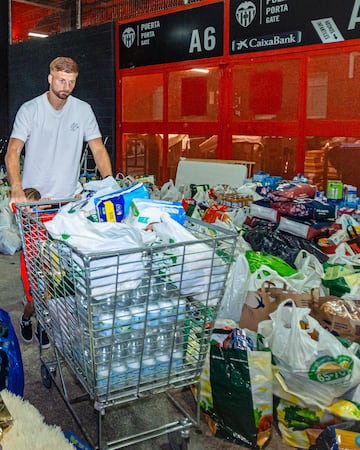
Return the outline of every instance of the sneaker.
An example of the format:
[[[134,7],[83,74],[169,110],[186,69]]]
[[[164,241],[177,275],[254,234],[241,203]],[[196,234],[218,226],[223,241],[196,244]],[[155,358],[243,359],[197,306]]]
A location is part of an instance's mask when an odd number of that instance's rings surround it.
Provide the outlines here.
[[[35,337],[42,349],[46,349],[50,348],[50,342],[47,334],[43,328],[38,323],[35,333]],[[40,328],[41,330],[41,336],[40,333]]]
[[[32,323],[30,319],[29,320],[25,320],[23,319],[23,315],[21,315],[20,320],[20,335],[23,341],[28,344],[32,342],[33,336]]]

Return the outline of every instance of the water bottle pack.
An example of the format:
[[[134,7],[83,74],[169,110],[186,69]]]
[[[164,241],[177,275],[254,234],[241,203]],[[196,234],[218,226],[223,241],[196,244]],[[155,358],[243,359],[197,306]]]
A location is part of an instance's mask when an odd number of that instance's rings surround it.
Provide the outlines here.
[[[148,382],[180,372],[183,366],[183,355],[184,351],[183,342],[183,330],[169,332],[169,328],[154,328],[144,335],[143,331],[138,329],[132,330],[123,340],[116,343],[111,350],[111,346],[105,346],[97,349],[96,360],[97,387],[106,391],[110,382],[110,389],[119,389],[138,385],[140,381],[143,382]]]
[[[161,325],[171,327],[175,324],[185,320],[186,308],[186,300],[179,295],[179,291],[170,285],[168,290],[166,283],[162,283],[159,287],[153,283],[149,288],[141,288],[128,292],[123,292],[117,296],[113,296],[98,302],[97,306],[93,308],[94,312],[93,317],[93,324],[95,332],[101,336],[105,336],[109,337],[115,334],[120,334],[129,332],[133,329],[143,329],[145,326],[152,327]]]
[[[139,384],[167,378],[184,370],[184,351],[189,322],[203,323],[201,310],[198,305],[181,296],[178,289],[165,281],[156,282],[132,291],[121,292],[116,296],[108,296],[89,305],[79,296],[66,298],[59,300],[51,299],[48,303],[49,320],[56,322],[54,338],[58,347],[65,353],[71,353],[72,358],[85,373],[94,380],[94,384],[100,394],[121,389],[135,387]],[[90,343],[93,336],[94,348],[92,352]],[[79,318],[82,326],[76,326]],[[91,319],[89,323],[89,312]]]
[[[142,286],[135,290],[104,299],[93,306],[93,325],[96,341],[100,343],[95,355],[97,386],[100,390],[107,388],[110,382],[111,389],[118,389],[130,386],[136,386],[140,381],[145,382],[165,377],[182,369],[184,348],[183,343],[184,326],[187,312],[187,300],[181,297],[177,288],[165,281],[151,283],[148,287]],[[112,347],[105,343],[113,341],[117,343]]]

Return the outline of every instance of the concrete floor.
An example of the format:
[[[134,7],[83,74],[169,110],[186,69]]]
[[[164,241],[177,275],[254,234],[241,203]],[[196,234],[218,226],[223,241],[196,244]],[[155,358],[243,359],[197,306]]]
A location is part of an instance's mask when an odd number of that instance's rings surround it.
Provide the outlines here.
[[[37,408],[44,417],[46,423],[60,426],[63,431],[72,431],[82,439],[85,439],[82,433],[55,385],[60,385],[60,375],[56,374],[56,383],[49,388],[45,387],[42,381],[40,371],[41,359],[47,363],[52,361],[52,350],[46,350],[40,355],[38,345],[34,342],[28,345],[23,343],[19,338],[22,353],[25,376],[25,385],[24,398]],[[110,408],[106,410],[105,418],[104,435],[108,433],[111,440],[111,432],[127,436],[143,429],[144,424],[150,424],[150,428],[155,428],[159,419],[163,423],[167,423],[177,418],[175,409],[169,404],[163,393],[156,396],[133,402],[126,406]],[[0,254],[0,270],[1,274],[0,283],[0,307],[4,309],[10,313],[17,334],[19,317],[23,309],[22,299],[23,295],[23,289],[19,274],[19,252],[13,256],[9,256]],[[189,450],[234,449],[246,449],[244,447],[213,437],[202,415],[200,427],[191,427],[190,432]],[[96,442],[97,434],[97,414],[92,403],[85,401],[72,406],[80,420],[85,424],[91,438]],[[164,436],[133,445],[126,447],[133,450],[169,449],[167,437]],[[61,372],[65,380],[65,385],[68,390],[68,398],[77,397],[82,391],[72,373],[65,366]],[[176,399],[193,415],[194,407],[194,401],[189,388],[175,392]],[[274,428],[272,436],[266,448],[270,450],[284,450],[292,448],[284,444]],[[7,450],[21,450],[19,449],[3,449]],[[238,411],[241,412],[241,404]],[[113,449],[117,447],[108,447]]]

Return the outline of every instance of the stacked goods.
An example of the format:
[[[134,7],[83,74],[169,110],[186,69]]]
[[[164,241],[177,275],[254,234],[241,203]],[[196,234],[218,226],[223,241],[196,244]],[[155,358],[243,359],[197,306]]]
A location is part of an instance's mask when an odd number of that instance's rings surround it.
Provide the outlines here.
[[[353,186],[344,185],[338,180],[329,180],[327,188],[327,199],[320,196],[315,186],[308,184],[304,178],[300,178],[299,181],[283,182],[277,185],[275,189],[267,185],[258,186],[257,192],[264,197],[251,205],[249,217],[245,222],[248,235],[244,236],[251,245],[253,249],[266,251],[271,253],[274,245],[261,248],[253,246],[254,234],[259,232],[260,227],[270,229],[272,242],[278,239],[294,241],[294,236],[303,240],[307,241],[306,248],[315,253],[322,263],[328,259],[326,255],[334,253],[339,245],[346,242],[348,248],[347,253],[358,253],[360,249],[360,224],[358,220],[359,214],[357,210],[357,193]],[[273,253],[284,258],[286,252],[281,254]],[[317,248],[309,248],[310,244]],[[254,228],[258,229],[254,233]]]

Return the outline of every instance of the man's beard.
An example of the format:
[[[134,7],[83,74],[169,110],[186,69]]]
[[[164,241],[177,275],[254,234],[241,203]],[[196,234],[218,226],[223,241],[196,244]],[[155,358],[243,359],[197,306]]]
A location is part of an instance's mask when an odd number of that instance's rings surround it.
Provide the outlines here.
[[[68,91],[55,91],[53,88],[52,91],[55,95],[57,97],[62,100],[66,100],[71,93]]]
[[[70,92],[64,91],[58,91],[60,92],[55,92],[56,96],[61,99],[67,99],[70,94]]]

